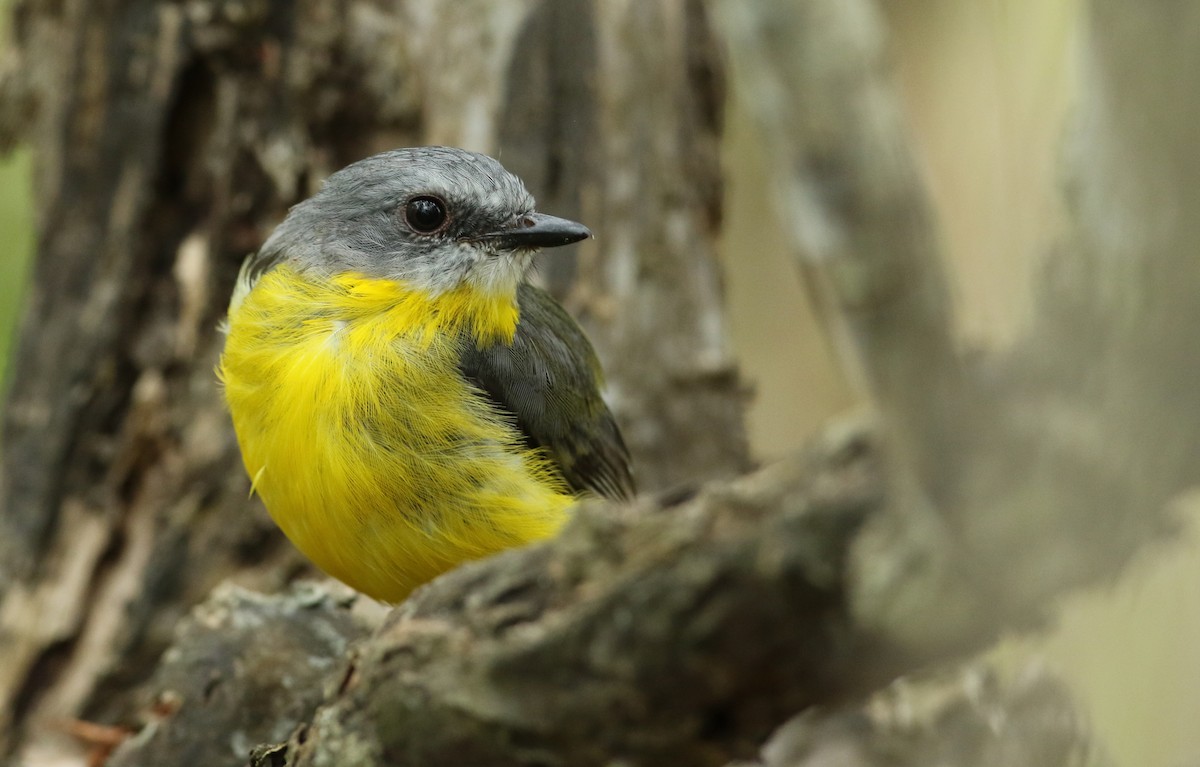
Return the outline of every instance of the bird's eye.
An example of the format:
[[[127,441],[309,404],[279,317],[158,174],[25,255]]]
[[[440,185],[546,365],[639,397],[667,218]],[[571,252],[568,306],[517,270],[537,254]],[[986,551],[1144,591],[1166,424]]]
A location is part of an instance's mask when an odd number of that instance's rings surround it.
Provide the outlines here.
[[[444,225],[447,219],[445,205],[440,199],[430,196],[417,196],[408,201],[405,210],[405,218],[409,226],[416,232],[424,234],[434,233]]]

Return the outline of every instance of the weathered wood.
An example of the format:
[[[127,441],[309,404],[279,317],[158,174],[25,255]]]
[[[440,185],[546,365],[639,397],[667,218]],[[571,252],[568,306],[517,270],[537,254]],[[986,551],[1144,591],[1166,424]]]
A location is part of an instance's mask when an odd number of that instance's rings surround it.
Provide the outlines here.
[[[870,442],[858,434],[831,438],[807,462],[793,461],[709,489],[679,505],[662,508],[648,501],[625,511],[591,505],[553,542],[468,565],[429,585],[400,607],[361,649],[349,680],[289,746],[287,765],[310,767],[343,759],[365,766],[399,764],[539,765],[545,767],[613,764],[716,767],[736,757],[752,758],[765,738],[792,713],[815,703],[847,700],[890,679],[897,655],[855,624],[847,608],[846,556],[861,524],[878,511],[882,485]]]
[[[263,595],[224,585],[179,623],[176,640],[157,668],[141,704],[138,735],[122,743],[107,763],[110,767],[135,767],[185,762],[195,765],[243,765],[254,746],[288,739],[298,722],[311,717],[318,703],[346,679],[346,655],[353,642],[368,634],[370,623],[351,609],[356,597],[344,587],[299,584],[278,595]]]

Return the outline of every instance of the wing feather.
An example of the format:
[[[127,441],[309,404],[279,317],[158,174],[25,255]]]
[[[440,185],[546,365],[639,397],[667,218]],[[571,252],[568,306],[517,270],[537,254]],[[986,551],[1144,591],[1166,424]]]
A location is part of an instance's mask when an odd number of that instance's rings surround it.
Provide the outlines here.
[[[611,499],[628,499],[635,493],[628,452],[613,416],[600,394],[601,370],[595,352],[579,325],[546,292],[525,283],[518,291],[520,318],[512,345],[497,344],[480,349],[465,338],[459,370],[501,411],[512,416],[530,448],[542,448],[556,463],[570,487],[577,492],[592,492]]]

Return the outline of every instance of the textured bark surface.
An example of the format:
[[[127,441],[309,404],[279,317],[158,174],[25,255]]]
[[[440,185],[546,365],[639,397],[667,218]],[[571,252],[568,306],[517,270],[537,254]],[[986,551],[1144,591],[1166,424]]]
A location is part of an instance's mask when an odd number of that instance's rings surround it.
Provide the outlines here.
[[[298,723],[312,716],[318,704],[346,678],[346,654],[352,642],[367,635],[370,623],[350,610],[356,596],[344,588],[300,584],[279,595],[268,596],[222,585],[178,626],[175,642],[159,664],[141,702],[141,729],[105,763],[111,767],[186,763],[198,765],[244,764],[253,747],[287,739]]]
[[[904,667],[893,648],[856,625],[848,609],[845,557],[861,523],[878,508],[881,483],[870,446],[858,436],[832,441],[812,461],[777,466],[713,488],[675,507],[644,504],[622,511],[590,504],[552,544],[516,551],[464,567],[432,583],[391,614],[383,628],[362,646],[349,680],[290,745],[287,765],[469,764],[478,767],[630,764],[705,767],[754,756],[764,739],[793,712],[871,691]]]
[[[863,433],[833,435],[806,459],[768,469],[665,509],[648,502],[624,509],[589,504],[553,544],[535,546],[464,566],[418,591],[333,673],[317,716],[270,721],[306,721],[286,745],[264,750],[263,764],[594,765],[617,763],[696,766],[725,764],[733,756],[751,757],[780,721],[816,701],[829,702],[872,690],[891,675],[897,656],[854,624],[847,610],[845,555],[862,522],[877,511],[881,498],[876,453]],[[245,672],[243,680],[230,679],[225,657],[273,657],[263,646],[297,619],[293,597],[279,607],[254,601],[241,623],[256,626],[251,635],[222,623],[185,629],[154,685],[181,704],[149,733],[125,744],[116,755],[117,765],[157,764],[170,743],[181,753],[212,752],[211,733],[253,720],[280,669],[311,666],[312,649],[275,642],[274,668]],[[207,679],[222,681],[229,710],[213,711]],[[230,615],[229,598],[217,598],[197,615]],[[315,620],[328,615],[330,607],[312,598]],[[205,764],[237,764],[228,753]],[[177,660],[196,658],[191,668]]]
[[[302,642],[278,642],[309,609],[315,623],[340,614],[335,600],[238,597],[244,611],[223,594],[197,610],[197,616],[237,616],[254,631],[193,619],[154,681],[154,690],[177,705],[116,751],[115,764],[159,764],[173,752],[213,755],[205,764],[240,764],[223,739],[213,746],[213,732],[262,733],[302,721],[287,741],[258,747],[254,765],[392,764],[549,765],[721,765],[736,757],[753,758],[768,735],[794,711],[822,706],[780,730],[761,752],[768,766],[961,763],[1000,766],[1104,764],[1062,687],[1036,668],[1005,684],[983,668],[927,673],[871,697],[860,711],[853,703],[896,675],[936,656],[916,656],[858,622],[851,609],[848,554],[863,528],[883,510],[877,451],[863,432],[829,433],[805,459],[772,467],[665,508],[648,503],[620,510],[590,505],[557,541],[465,566],[420,590],[347,656]],[[289,669],[310,667],[334,665],[322,684],[298,685]],[[228,657],[269,660],[231,674]],[[264,710],[264,694],[289,704],[285,711]],[[224,705],[213,706],[212,687]]]
[[[720,187],[716,149],[722,98],[718,64],[699,3],[667,4],[649,13],[601,3],[178,2],[128,0],[96,3],[27,1],[14,12],[16,52],[0,88],[7,141],[24,135],[36,148],[39,239],[35,277],[12,369],[13,385],[5,411],[0,548],[0,743],[12,751],[44,725],[70,715],[117,721],[133,714],[127,691],[146,677],[182,614],[224,578],[269,591],[304,567],[249,495],[213,372],[221,340],[216,330],[241,258],[257,246],[283,212],[336,168],[377,150],[406,144],[446,142],[496,154],[526,180],[545,210],[587,220],[599,237],[547,267],[550,284],[584,320],[608,365],[612,399],[635,454],[641,485],[651,490],[702,476],[732,473],[746,465],[740,418],[742,398],[726,345],[721,291],[712,242],[719,221]],[[653,93],[628,77],[630,71],[655,81]]]

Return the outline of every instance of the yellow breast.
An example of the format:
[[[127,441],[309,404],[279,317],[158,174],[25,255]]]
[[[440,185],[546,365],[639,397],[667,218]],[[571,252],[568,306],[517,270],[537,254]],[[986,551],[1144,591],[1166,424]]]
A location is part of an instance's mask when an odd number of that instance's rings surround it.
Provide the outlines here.
[[[460,289],[434,298],[394,282],[345,275],[319,285],[283,266],[265,274],[231,313],[220,373],[247,471],[273,519],[296,546],[324,570],[362,592],[385,601],[399,601],[413,588],[459,563],[551,535],[561,526],[573,498],[545,457],[524,447],[517,430],[460,377],[456,340],[463,331],[485,343],[511,341],[518,317],[512,300]]]

